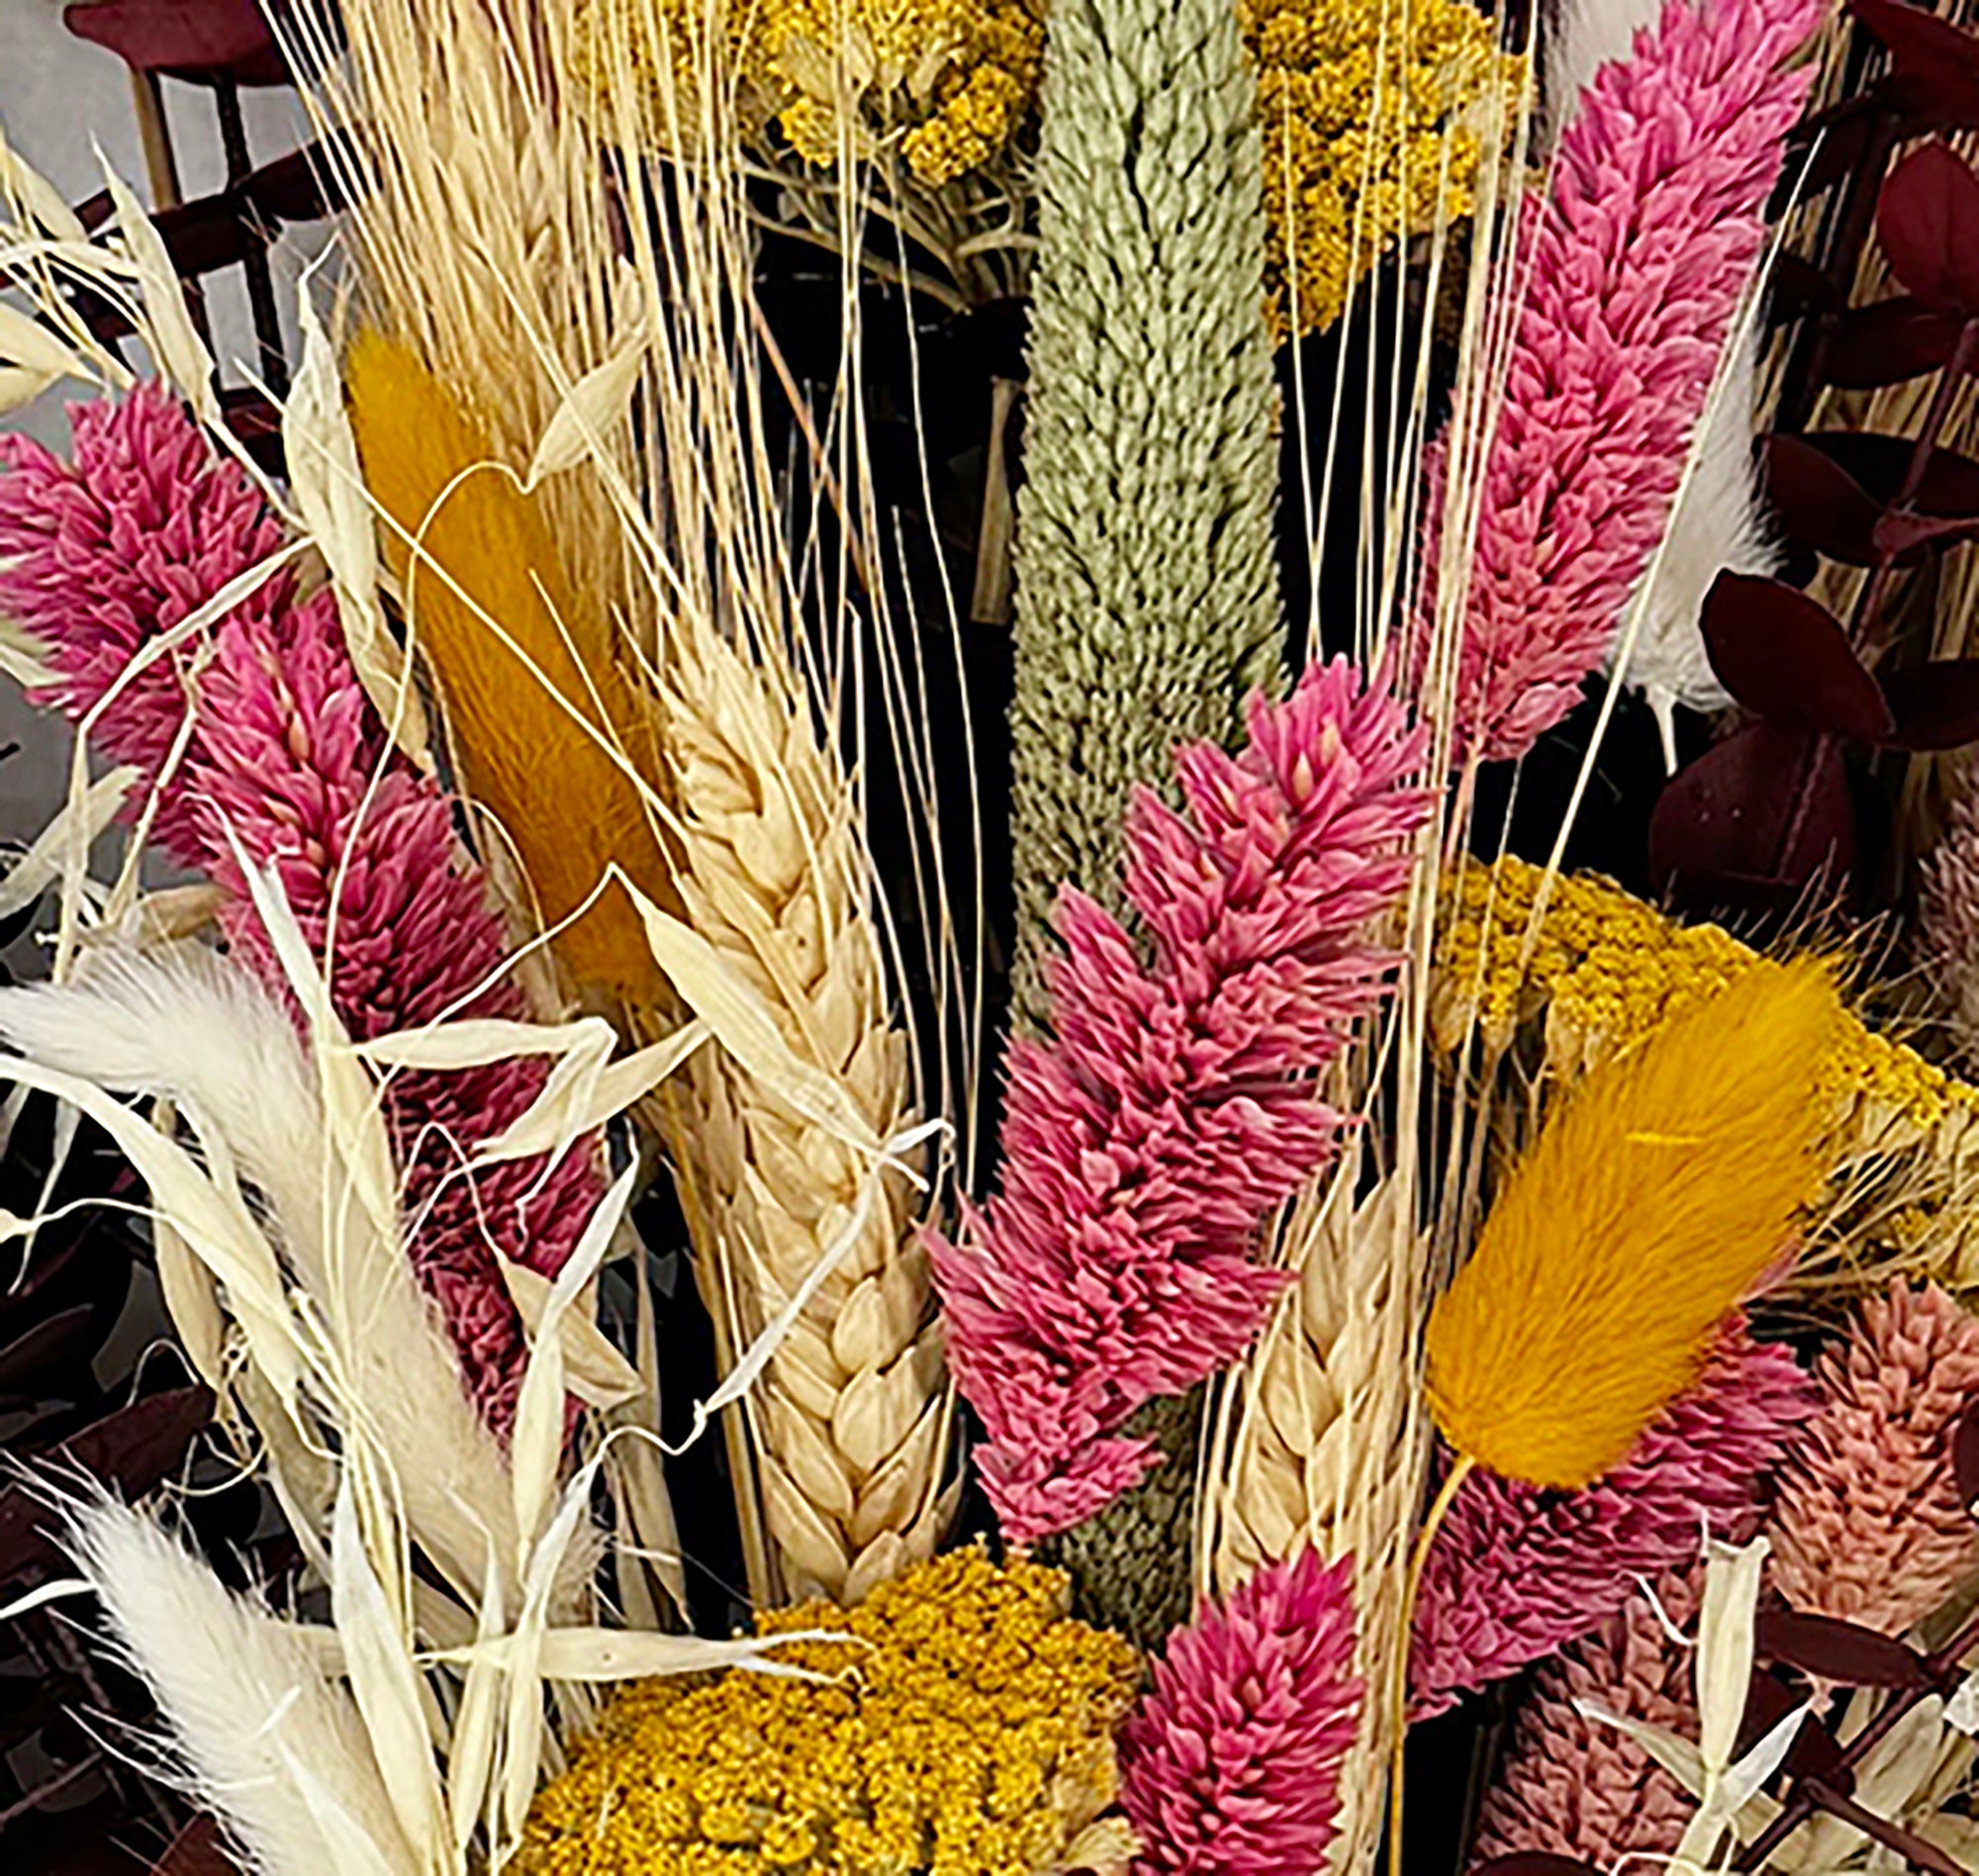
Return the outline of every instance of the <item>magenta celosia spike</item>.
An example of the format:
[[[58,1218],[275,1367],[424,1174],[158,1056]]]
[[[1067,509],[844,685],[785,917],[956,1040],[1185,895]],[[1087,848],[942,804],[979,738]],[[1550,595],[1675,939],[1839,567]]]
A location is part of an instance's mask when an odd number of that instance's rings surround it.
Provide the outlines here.
[[[1821,1408],[1795,1444],[1782,1475],[1773,1531],[1772,1582],[1797,1610],[1846,1620],[1888,1634],[1901,1634],[1944,1602],[1979,1566],[1979,1529],[1960,1497],[1951,1448],[1955,1426],[1979,1391],[1979,1321],[1938,1286],[1896,1284],[1886,1295],[1866,1300],[1844,1344],[1823,1356],[1818,1368]]]
[[[1153,1687],[1119,1734],[1122,1808],[1143,1843],[1136,1876],[1316,1876],[1324,1867],[1338,1813],[1340,1761],[1356,1740],[1363,1690],[1356,1676],[1351,1556],[1328,1566],[1310,1549],[1291,1560],[1269,1566],[1170,1639],[1153,1671]]]
[[[1414,783],[1426,751],[1398,703],[1344,662],[1311,670],[1285,703],[1252,702],[1249,746],[1237,757],[1205,745],[1178,756],[1183,814],[1143,790],[1128,813],[1125,892],[1153,943],[1148,966],[1125,930],[1087,897],[1068,890],[1056,917],[1066,953],[1049,969],[1056,1038],[1012,1045],[1000,1190],[985,1209],[966,1208],[961,1245],[930,1238],[955,1374],[989,1430],[979,1468],[1008,1540],[1026,1544],[1084,1521],[1145,1473],[1147,1443],[1110,1437],[1148,1399],[1181,1393],[1246,1350],[1284,1280],[1252,1260],[1262,1222],[1328,1161],[1342,1125],[1313,1082],[1382,987],[1393,959],[1370,941],[1369,924],[1402,891],[1427,797]]]
[[[1518,757],[1574,706],[1583,681],[1601,662],[1666,526],[1696,424],[1765,243],[1764,206],[1781,169],[1784,136],[1797,119],[1815,68],[1787,63],[1820,25],[1827,0],[1669,0],[1656,27],[1638,36],[1631,56],[1601,69],[1560,138],[1547,193],[1526,218],[1512,275],[1524,290],[1501,398],[1485,450],[1461,642],[1455,720],[1461,742],[1486,760]],[[1429,589],[1434,587],[1444,462],[1440,448],[1429,472]],[[1417,632],[1419,653],[1431,607],[1426,599]]]
[[[327,972],[336,1013],[359,1041],[432,1020],[451,1008],[483,1017],[524,1014],[519,993],[500,972],[508,950],[483,879],[459,849],[447,797],[394,754],[351,666],[330,597],[303,602],[282,573],[206,634],[197,663],[160,661],[99,722],[103,753],[152,774],[184,718],[187,683],[196,669],[196,727],[166,800],[175,856],[208,871],[223,890],[222,921],[231,943],[277,985],[284,983],[244,890],[235,846],[256,865],[270,866]],[[143,388],[119,405],[78,409],[73,466],[33,445],[14,446],[0,506],[0,541],[24,557],[0,575],[0,602],[27,624],[63,677],[51,700],[78,717],[101,697],[136,651],[281,544],[280,532],[239,468],[220,456],[179,404]],[[527,1353],[522,1328],[500,1271],[504,1260],[553,1274],[572,1250],[601,1191],[590,1156],[573,1154],[545,1180],[540,1161],[465,1172],[472,1151],[518,1118],[544,1082],[542,1063],[519,1061],[457,1074],[404,1073],[389,1081],[385,1099],[402,1178],[413,1261],[459,1351],[465,1381],[495,1427],[507,1431]]]
[[[1795,1431],[1815,1410],[1812,1383],[1785,1350],[1753,1344],[1742,1324],[1726,1330],[1698,1381],[1657,1418],[1621,1467],[1582,1491],[1549,1492],[1476,1471],[1460,1488],[1430,1553],[1418,1600],[1411,1660],[1414,1709],[1421,1718],[1443,1711],[1461,1696],[1555,1652],[1622,1608],[1638,1580],[1680,1565],[1698,1553],[1704,1529],[1728,1541],[1748,1537],[1761,1511],[1770,1479]]]
[[[1670,1634],[1664,1620],[1688,1632],[1699,1609],[1695,1566],[1635,1590],[1624,1609],[1541,1669],[1515,1721],[1511,1738],[1484,1799],[1471,1854],[1473,1866],[1507,1854],[1540,1853],[1570,1857],[1600,1870],[1661,1868],[1676,1849],[1697,1803],[1642,1746],[1617,1728],[1586,1716],[1578,1702],[1695,1739],[1698,1729],[1694,1689],[1695,1648]]]
[[[72,407],[72,461],[24,436],[0,437],[0,610],[37,640],[59,681],[35,697],[79,717],[113,686],[139,649],[184,620],[234,579],[267,558],[282,545],[281,529],[245,477],[222,460],[168,393],[142,384],[124,399]],[[153,784],[188,714],[190,675],[201,646],[192,645],[143,669],[106,707],[95,732],[96,747]],[[204,845],[190,822],[181,785],[164,790],[151,825],[153,838],[183,864],[200,864]],[[287,602],[292,583],[279,575],[239,610],[265,619]]]

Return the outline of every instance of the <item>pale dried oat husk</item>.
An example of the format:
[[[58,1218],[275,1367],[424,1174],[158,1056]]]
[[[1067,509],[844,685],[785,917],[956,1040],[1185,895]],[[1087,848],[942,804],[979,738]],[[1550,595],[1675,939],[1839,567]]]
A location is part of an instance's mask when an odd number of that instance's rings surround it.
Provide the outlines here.
[[[1428,1282],[1428,1242],[1415,1226],[1409,1181],[1391,1173],[1356,1202],[1362,1154],[1350,1149],[1333,1172],[1307,1189],[1286,1218],[1277,1247],[1281,1263],[1299,1275],[1255,1351],[1231,1378],[1212,1421],[1211,1486],[1198,1527],[1198,1572],[1224,1596],[1262,1565],[1311,1547],[1330,1559],[1352,1552],[1356,1559],[1358,1666],[1366,1690],[1359,1735],[1341,1773],[1342,1812],[1327,1867],[1338,1876],[1363,1876],[1372,1868],[1383,1829],[1386,1771],[1394,1743],[1392,1673],[1404,1573],[1428,1450],[1427,1428],[1419,1409],[1417,1333]]]

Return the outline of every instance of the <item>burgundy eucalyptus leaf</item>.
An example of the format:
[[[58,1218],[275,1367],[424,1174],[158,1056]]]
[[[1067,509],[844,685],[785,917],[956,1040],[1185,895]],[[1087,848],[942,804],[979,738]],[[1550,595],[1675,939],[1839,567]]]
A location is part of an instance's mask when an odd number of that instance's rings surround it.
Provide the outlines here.
[[[64,1368],[84,1386],[92,1385],[86,1367],[95,1343],[95,1306],[85,1302],[51,1315],[0,1350],[0,1395],[22,1395],[40,1377],[48,1391],[73,1399],[75,1394],[62,1384]]]
[[[1942,368],[1956,352],[1961,323],[1954,317],[1933,311],[1914,296],[1899,296],[1847,311],[1837,318],[1824,337],[1820,360],[1821,375],[1830,383],[1843,389],[1879,389]]]
[[[1664,789],[1650,817],[1649,863],[1657,888],[1679,887],[1686,903],[1770,911],[1785,909],[1818,878],[1839,883],[1852,878],[1857,850],[1854,809],[1845,769],[1831,741],[1800,731],[1760,721],[1743,726],[1677,774]]]
[[[1979,42],[1955,25],[1907,0],[1848,0],[1849,10],[1890,53],[1897,71],[1961,71],[1979,82]]]
[[[223,1852],[220,1828],[213,1818],[201,1815],[180,1830],[151,1872],[151,1876],[234,1876],[234,1867]]]
[[[1841,1747],[1828,1729],[1811,1717],[1797,1732],[1784,1761],[1785,1770],[1794,1778],[1820,1779],[1831,1790],[1846,1795],[1853,1793],[1854,1772],[1846,1762]]]
[[[1912,1688],[1930,1685],[1932,1678],[1925,1658],[1900,1641],[1838,1618],[1767,1609],[1758,1614],[1754,1643],[1760,1655],[1838,1684],[1861,1687]]]
[[[1870,566],[1875,563],[1874,529],[1884,507],[1815,438],[1775,433],[1764,440],[1766,494],[1790,542],[1849,565]]]
[[[1724,572],[1714,584],[1703,610],[1703,633],[1713,669],[1735,699],[1756,714],[1778,724],[1874,741],[1887,736],[1894,723],[1880,689],[1858,660],[1842,627],[1816,600],[1778,581]]]
[[[204,198],[161,211],[153,219],[179,279],[194,279],[242,262],[266,245],[265,236],[243,216],[241,204],[229,193]]]
[[[1846,307],[1844,297],[1823,270],[1799,255],[1782,253],[1775,260],[1767,280],[1772,314],[1776,320],[1794,319],[1813,313],[1819,314],[1839,313]]]
[[[334,185],[334,157],[328,155],[322,143],[311,143],[256,170],[244,180],[240,192],[252,209],[266,220],[287,223],[306,223],[320,220],[343,206]]]
[[[1883,116],[1889,110],[1878,88],[1841,101],[1797,126],[1789,141],[1789,158],[1783,168],[1769,210],[1769,219],[1800,201],[1816,198],[1854,173],[1867,161]],[[1822,276],[1827,304],[1838,309],[1844,297]],[[1778,278],[1772,284],[1777,294]]]
[[[1879,517],[1873,531],[1872,539],[1877,552],[1899,563],[1914,561],[1932,551],[1939,551],[1967,539],[1979,537],[1979,517],[1947,517],[1913,512],[1894,512]]]
[[[1895,278],[1930,309],[1964,320],[1979,316],[1979,176],[1942,141],[1923,144],[1901,160],[1885,180],[1877,212],[1878,237]]]
[[[205,1387],[195,1385],[142,1398],[94,1423],[57,1447],[47,1457],[53,1462],[81,1470],[117,1487],[121,1496],[134,1499],[152,1489],[181,1464],[193,1440],[211,1421],[215,1397]],[[27,1486],[15,1485],[0,1493],[0,1582],[60,1563],[59,1554],[47,1533],[48,1509]]]
[[[1969,1402],[1957,1424],[1952,1445],[1954,1474],[1961,1502],[1972,1515],[1979,1518],[1979,1397]]]
[[[1958,748],[1979,740],[1979,659],[1937,660],[1884,677],[1881,686],[1894,717],[1894,727],[1885,741],[1892,746],[1913,751],[1934,751]]]

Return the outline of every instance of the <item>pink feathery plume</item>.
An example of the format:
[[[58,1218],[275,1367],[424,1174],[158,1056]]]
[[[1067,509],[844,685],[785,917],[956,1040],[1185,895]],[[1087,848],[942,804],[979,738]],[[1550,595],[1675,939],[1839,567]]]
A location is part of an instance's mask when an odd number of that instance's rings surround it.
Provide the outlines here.
[[[142,384],[122,400],[72,406],[72,460],[66,461],[27,436],[0,436],[0,611],[31,633],[58,680],[33,698],[79,718],[111,689],[139,650],[187,618],[230,582],[266,559],[283,544],[279,525],[245,476],[219,456],[168,392]],[[155,784],[189,709],[191,674],[202,646],[190,644],[145,666],[106,707],[95,729],[96,746],[114,761],[135,766],[147,787]],[[205,849],[186,808],[181,776],[164,788],[152,823],[152,837],[182,864],[200,865]],[[265,619],[285,601],[289,585],[278,580],[263,587],[237,610]]]
[[[206,870],[223,890],[222,922],[232,944],[279,987],[285,984],[245,890],[236,853],[272,870],[327,975],[335,1011],[358,1041],[457,1013],[518,1017],[522,999],[502,971],[508,949],[484,882],[456,842],[449,799],[395,753],[351,667],[330,596],[304,601],[282,571],[206,634],[196,661],[158,660],[98,722],[102,752],[152,774],[183,721],[189,681],[196,686],[196,726],[168,796],[175,857]],[[244,474],[219,454],[177,402],[145,387],[116,407],[88,406],[75,413],[76,462],[68,466],[33,445],[15,449],[0,508],[0,536],[25,554],[0,591],[64,675],[51,701],[78,717],[95,704],[135,652],[280,545],[281,535]],[[494,1427],[507,1432],[527,1352],[522,1327],[500,1272],[507,1260],[551,1275],[573,1250],[601,1190],[590,1156],[573,1153],[545,1179],[540,1160],[466,1172],[469,1155],[519,1116],[543,1085],[543,1065],[521,1060],[462,1073],[404,1073],[386,1083],[386,1104],[408,1209],[410,1255],[459,1353],[465,1382]]]
[[[1663,1412],[1618,1469],[1580,1492],[1551,1492],[1476,1471],[1460,1488],[1430,1552],[1417,1605],[1410,1665],[1417,1716],[1440,1713],[1462,1695],[1550,1655],[1622,1608],[1637,1582],[1696,1556],[1703,1529],[1732,1541],[1748,1534],[1763,1507],[1766,1481],[1815,1404],[1811,1383],[1786,1351],[1754,1344],[1741,1325],[1727,1329],[1698,1381]]]
[[[1454,721],[1462,744],[1485,760],[1517,758],[1575,705],[1582,682],[1600,663],[1666,527],[1692,439],[1734,322],[1764,248],[1763,206],[1780,172],[1784,135],[1798,118],[1814,67],[1786,63],[1818,28],[1827,0],[1668,0],[1658,25],[1638,35],[1631,57],[1602,67],[1559,140],[1546,197],[1530,207],[1512,268],[1523,293],[1502,394],[1485,449],[1460,654]],[[1440,444],[1428,469],[1427,592],[1414,634],[1419,665],[1432,621],[1446,459]]]
[[[1921,921],[1924,950],[1954,1041],[1967,1065],[1979,1065],[1979,794],[1969,786],[1954,806],[1949,825],[1922,869]]]
[[[1773,1530],[1772,1582],[1796,1609],[1898,1635],[1934,1610],[1979,1566],[1979,1528],[1960,1499],[1951,1451],[1956,1424],[1979,1389],[1979,1322],[1941,1288],[1901,1284],[1864,1302],[1845,1342],[1818,1363],[1820,1410],[1796,1441],[1782,1474]]]
[[[1153,1687],[1119,1733],[1122,1808],[1143,1844],[1135,1876],[1316,1876],[1324,1867],[1340,1807],[1339,1770],[1356,1737],[1363,1689],[1354,1672],[1355,1635],[1351,1556],[1328,1566],[1310,1549],[1260,1571],[1226,1600],[1172,1636],[1153,1671]]]
[[[1067,890],[1055,919],[1067,951],[1049,970],[1057,1038],[1012,1046],[1000,1190],[985,1209],[966,1208],[961,1245],[930,1237],[954,1371],[990,1435],[976,1456],[1008,1540],[1026,1544],[1080,1523],[1137,1480],[1150,1462],[1148,1442],[1109,1437],[1148,1399],[1183,1392],[1248,1347],[1284,1279],[1252,1260],[1262,1222],[1331,1158],[1343,1120],[1320,1099],[1314,1079],[1380,992],[1393,958],[1367,941],[1370,922],[1392,905],[1408,875],[1407,843],[1428,805],[1415,783],[1426,745],[1394,699],[1344,662],[1311,670],[1285,703],[1251,702],[1248,746],[1237,756],[1200,744],[1177,756],[1185,815],[1142,790],[1128,811],[1125,894],[1153,944],[1149,967],[1124,929],[1084,894]]]
[[[1602,1870],[1661,1867],[1674,1852],[1697,1806],[1678,1781],[1619,1729],[1584,1715],[1577,1701],[1695,1739],[1698,1726],[1693,1682],[1695,1651],[1672,1638],[1662,1618],[1688,1631],[1699,1610],[1695,1567],[1668,1573],[1652,1585],[1655,1602],[1639,1587],[1621,1610],[1542,1668],[1518,1714],[1506,1751],[1484,1798],[1472,1854],[1474,1864],[1517,1853],[1543,1853],[1573,1858]]]

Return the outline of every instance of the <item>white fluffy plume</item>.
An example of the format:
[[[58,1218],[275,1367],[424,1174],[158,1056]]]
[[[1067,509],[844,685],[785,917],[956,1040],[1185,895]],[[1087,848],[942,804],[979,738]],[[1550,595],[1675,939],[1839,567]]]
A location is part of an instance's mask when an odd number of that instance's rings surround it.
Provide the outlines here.
[[[289,1321],[314,1402],[334,1428],[344,1453],[361,1437],[388,1469],[413,1537],[471,1603],[479,1594],[491,1543],[502,1560],[518,1556],[517,1533],[507,1460],[466,1395],[453,1355],[419,1289],[398,1235],[353,1194],[351,1174],[324,1109],[323,1082],[286,1009],[244,971],[205,946],[184,945],[145,951],[111,948],[87,955],[71,983],[0,989],[0,1039],[27,1060],[112,1093],[168,1097],[198,1132],[217,1175],[225,1164],[259,1190],[307,1310]],[[376,1111],[343,1118],[345,1137],[383,1128]]]
[[[169,1730],[167,1760],[194,1796],[224,1822],[246,1876],[420,1876],[420,1865],[402,1834],[353,1700],[341,1685],[326,1677],[317,1654],[300,1633],[276,1620],[258,1600],[235,1595],[196,1557],[146,1516],[103,1499],[69,1510],[69,1549],[105,1605],[123,1654],[152,1692]]]
[[[1782,563],[1760,505],[1752,458],[1755,345],[1751,333],[1736,335],[1719,375],[1659,561],[1652,569],[1642,619],[1628,657],[1625,682],[1642,693],[1658,722],[1666,758],[1674,766],[1673,707],[1678,704],[1704,712],[1725,708],[1731,702],[1712,670],[1700,631],[1703,603],[1720,571],[1774,575]],[[1637,34],[1655,25],[1663,11],[1662,0],[1564,0],[1547,19],[1542,75],[1545,134],[1551,143],[1574,117],[1584,92],[1604,65],[1629,56]]]

